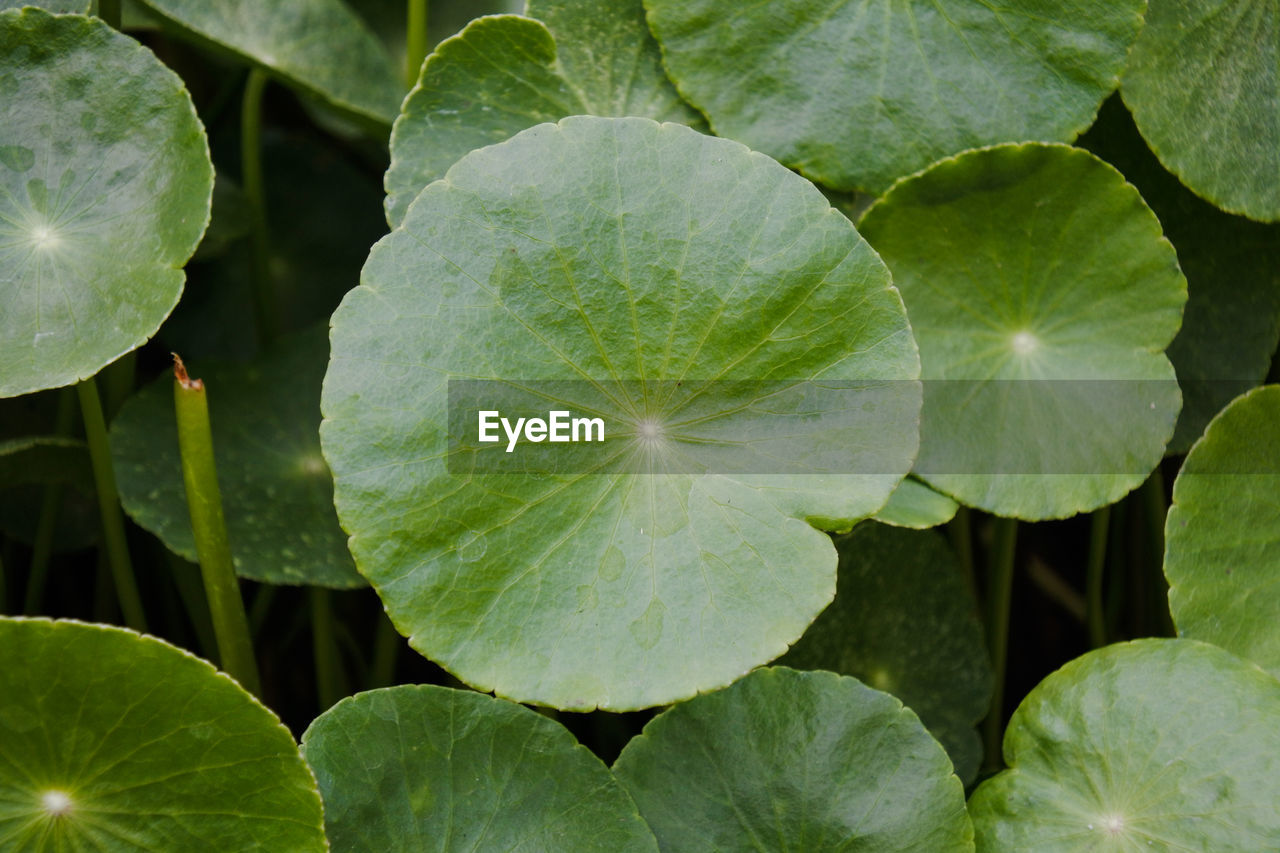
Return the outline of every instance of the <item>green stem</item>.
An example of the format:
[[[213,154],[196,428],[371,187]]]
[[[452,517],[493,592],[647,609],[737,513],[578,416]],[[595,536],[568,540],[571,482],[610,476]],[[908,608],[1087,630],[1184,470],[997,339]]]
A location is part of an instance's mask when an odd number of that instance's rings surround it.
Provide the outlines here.
[[[372,663],[370,668],[369,689],[389,686],[394,683],[396,660],[401,644],[401,637],[389,618],[384,614],[378,623]]]
[[[340,662],[335,638],[331,591],[320,587],[313,587],[309,590],[312,615],[313,652],[317,681],[318,699],[321,711],[327,710],[344,696],[341,684]]]
[[[428,19],[428,0],[408,0],[407,7],[406,56],[405,76],[408,89],[416,84],[421,68],[426,56]]]
[[[119,30],[121,27],[122,15],[121,11],[122,5],[122,0],[99,0],[98,5],[98,17],[114,29]]]
[[[147,628],[141,601],[133,572],[110,454],[105,420],[95,380],[91,377],[76,385],[93,470],[105,548],[122,614],[127,625],[137,631],[146,632]]]
[[[244,608],[228,542],[216,470],[205,389],[201,380],[189,378],[180,359],[175,355],[174,397],[179,443],[188,507],[207,600],[223,669],[254,695],[261,695],[260,683]]]
[[[211,660],[217,652],[217,634],[213,625],[203,585],[202,572],[198,566],[168,551],[165,556],[175,588],[194,632],[203,656]]]
[[[1168,606],[1168,585],[1163,572],[1164,540],[1164,527],[1168,509],[1165,494],[1165,485],[1162,470],[1158,465],[1141,489],[1144,508],[1144,517],[1148,550],[1148,561],[1154,580],[1150,587],[1150,593],[1160,632],[1168,636],[1176,636],[1176,631]]]
[[[1102,595],[1103,580],[1108,544],[1108,530],[1110,519],[1110,507],[1103,507],[1092,513],[1090,542],[1086,578],[1087,622],[1091,648],[1099,648],[1106,645],[1106,619]]]
[[[28,615],[34,614],[41,610],[52,552],[53,541],[64,494],[64,483],[54,482],[43,486],[40,513],[34,535],[31,560],[23,608],[23,612]],[[64,388],[59,391],[58,406],[55,418],[54,435],[65,436],[71,433],[76,397],[70,388]]]
[[[972,538],[971,531],[971,513],[968,507],[961,506],[957,510],[955,517],[948,524],[948,534],[953,548],[959,559],[963,576],[971,593],[976,596],[976,584],[973,560]]]
[[[1017,523],[1016,519],[996,518],[993,557],[987,588],[987,635],[993,669],[994,683],[990,711],[984,723],[984,766],[992,771],[1003,766],[1001,747],[1005,679],[1014,560],[1016,549]]]
[[[254,301],[260,341],[272,340],[278,332],[279,321],[270,272],[270,236],[261,155],[261,109],[264,90],[268,79],[266,72],[260,68],[254,68],[248,76],[243,94],[241,120],[241,160],[244,189],[249,203],[252,227],[251,236],[251,271]]]

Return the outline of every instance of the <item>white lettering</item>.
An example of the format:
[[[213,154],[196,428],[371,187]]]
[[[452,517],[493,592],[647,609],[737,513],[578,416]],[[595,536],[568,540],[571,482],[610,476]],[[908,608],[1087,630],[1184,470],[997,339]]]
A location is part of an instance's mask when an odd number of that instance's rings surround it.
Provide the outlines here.
[[[547,422],[540,418],[529,418],[525,426],[525,436],[527,440],[535,443],[542,442],[547,436]]]
[[[501,439],[495,434],[491,434],[490,430],[497,429],[498,423],[492,419],[499,417],[499,412],[492,410],[486,410],[478,412],[479,418],[478,436],[480,442],[497,442]]]
[[[508,453],[513,452],[515,446],[517,442],[521,429],[525,422],[525,418],[518,418],[515,425],[514,430],[507,418],[501,418],[501,422],[509,440],[507,450]]]
[[[597,441],[604,442],[604,425],[603,418],[573,418],[572,423],[572,442],[584,441],[588,442]],[[579,439],[579,427],[583,427],[584,437]],[[596,437],[592,439],[592,429],[596,430]]]
[[[569,412],[564,410],[554,410],[549,413],[549,424],[550,430],[548,438],[550,442],[557,443],[564,443],[569,441],[570,439],[567,431],[570,425],[569,420]]]

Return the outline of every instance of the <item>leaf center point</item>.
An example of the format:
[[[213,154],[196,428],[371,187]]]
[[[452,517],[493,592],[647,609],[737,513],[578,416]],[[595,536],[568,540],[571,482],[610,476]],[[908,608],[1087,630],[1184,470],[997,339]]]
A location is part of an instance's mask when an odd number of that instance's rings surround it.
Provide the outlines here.
[[[58,817],[66,815],[72,810],[73,804],[69,794],[59,790],[50,790],[43,793],[41,797],[41,804],[47,814],[53,817]]]
[[[1040,341],[1035,335],[1028,331],[1024,330],[1014,334],[1011,340],[1011,346],[1014,352],[1019,355],[1028,355],[1034,352],[1040,347]]]

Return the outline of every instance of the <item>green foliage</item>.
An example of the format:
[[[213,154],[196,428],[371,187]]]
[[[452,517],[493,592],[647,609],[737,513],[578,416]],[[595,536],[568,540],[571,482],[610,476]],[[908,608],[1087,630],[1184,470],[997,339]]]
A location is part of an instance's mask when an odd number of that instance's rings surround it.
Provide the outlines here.
[[[1280,639],[1275,616],[1280,604],[1280,588],[1275,580],[1280,567],[1280,515],[1276,502],[1280,487],[1280,387],[1271,385],[1246,393],[1218,415],[1192,449],[1174,485],[1173,503],[1167,518],[1164,569],[1170,584],[1170,607],[1180,635],[1209,641],[1248,659],[1280,678]]]
[[[848,424],[841,396],[820,397],[796,421],[823,427],[789,449],[819,472],[831,444],[870,446],[884,473],[699,475],[697,453],[732,449],[760,417],[750,406],[783,405],[781,400],[726,399],[715,390],[680,394],[676,382],[745,380],[758,390],[770,379],[913,380],[918,366],[900,300],[871,249],[807,182],[735,143],[642,119],[575,118],[525,131],[507,142],[469,155],[420,195],[400,227],[375,247],[357,287],[334,316],[333,355],[324,388],[322,444],[335,476],[337,506],[357,562],[413,645],[475,687],[558,707],[631,709],[669,702],[724,683],[783,652],[833,595],[835,555],[828,538],[806,520],[836,530],[879,509],[911,463],[915,435],[877,435],[881,420]],[[606,457],[568,457],[566,473],[474,473],[478,458],[450,459],[449,384],[450,378],[533,384],[561,380],[558,406],[605,417]],[[918,397],[912,387],[883,401],[893,423],[913,425]],[[595,472],[618,455],[621,473]]]
[[[0,318],[0,398],[69,384],[87,377],[151,337],[180,298],[184,277],[181,267],[192,254],[208,221],[213,173],[202,128],[183,83],[145,48],[92,18],[52,15],[35,8],[0,13],[0,80],[7,114],[24,118],[0,123],[0,256],[3,260],[4,308]]]
[[[683,94],[706,113],[714,130],[767,153],[831,189],[883,192],[898,178],[965,149],[1022,140],[1069,141],[1090,124],[1099,104],[1117,85],[1127,51],[1142,26],[1142,0],[1116,0],[1103,4],[1073,0],[1029,0],[1004,7],[972,0],[950,0],[931,4],[808,0],[745,5],[727,0],[644,0],[668,69]]]
[[[939,0],[931,2],[608,0],[0,0],[0,615],[0,635],[0,850],[315,850],[1280,850],[1280,534],[1277,341],[1280,337],[1280,165],[1277,0]],[[205,572],[197,570],[183,470],[197,499]],[[208,385],[174,395],[173,351]],[[556,438],[555,411],[586,426],[588,440]],[[257,699],[181,647],[221,662]]]
[[[646,853],[658,850],[654,838],[633,804],[603,764],[559,724],[521,706],[473,692],[430,686],[403,686],[358,694],[339,703],[314,721],[302,738],[305,757],[316,773],[325,802],[327,834],[335,851],[501,850],[526,851],[570,850],[585,853]]]
[[[205,367],[193,362],[190,372],[208,387],[220,484],[236,571],[242,577],[273,583],[350,587],[363,584],[350,558],[332,504],[332,478],[319,450],[320,387],[329,346],[322,328],[288,338],[262,358],[250,364]],[[174,413],[172,376],[164,375],[132,397],[111,425],[112,452],[123,507],[142,527],[155,533],[170,549],[194,562],[196,555],[183,480]]]
[[[962,787],[944,753],[912,713],[894,699],[853,679],[824,672],[803,673],[785,668],[760,669],[726,689],[682,703],[655,719],[625,749],[613,768],[666,850],[788,850],[879,851],[916,849],[943,852],[973,850],[973,830],[964,808]]]
[[[1161,236],[1159,222],[1122,176],[1086,152],[1066,146],[1006,145],[965,153],[899,182],[863,215],[859,227],[887,263],[905,300],[919,347],[926,389],[917,472],[931,485],[965,503],[1000,515],[1030,519],[1064,517],[1111,503],[1141,483],[1161,458],[1181,406],[1173,369],[1163,352],[1177,331],[1187,290],[1173,249]]]
[[[972,783],[983,755],[974,726],[985,714],[990,701],[992,674],[976,615],[978,605],[964,585],[955,556],[936,533],[899,530],[867,522],[836,542],[840,557],[836,599],[780,662],[801,669],[824,669],[852,676],[893,695],[914,711],[948,753],[961,779]]]
[[[0,728],[6,735],[0,743],[0,846],[12,850],[98,851],[123,849],[164,850],[180,849],[321,851],[327,849],[322,829],[322,805],[315,784],[292,739],[272,713],[210,665],[166,643],[122,629],[69,622],[0,618]]]
[[[1143,640],[1098,650],[1067,664],[1027,696],[1010,721],[1003,748],[1010,768],[982,784],[969,801],[980,849],[1053,851],[1104,850],[1267,850],[1280,843],[1280,811],[1276,807],[1276,776],[1280,769],[1280,684],[1257,668],[1217,648],[1190,640]]]

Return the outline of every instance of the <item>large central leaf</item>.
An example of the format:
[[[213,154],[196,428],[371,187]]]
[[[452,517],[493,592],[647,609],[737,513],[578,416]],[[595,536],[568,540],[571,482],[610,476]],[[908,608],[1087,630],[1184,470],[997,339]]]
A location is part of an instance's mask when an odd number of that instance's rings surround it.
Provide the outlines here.
[[[563,707],[625,709],[663,703],[722,685],[784,651],[834,595],[836,555],[829,538],[813,525],[842,529],[880,508],[914,459],[919,400],[917,355],[899,296],[875,253],[809,183],[741,145],[650,120],[579,117],[536,127],[466,157],[416,199],[402,225],[374,248],[357,288],[333,317],[333,356],[323,394],[322,446],[334,473],[338,511],[357,562],[412,645],[482,690]],[[550,408],[599,415],[608,425],[604,445],[538,444],[539,456],[479,451],[450,458],[449,379],[467,379],[476,403],[514,389]],[[511,458],[539,462],[517,474],[491,465]],[[879,390],[850,396],[853,382],[885,380]]]

